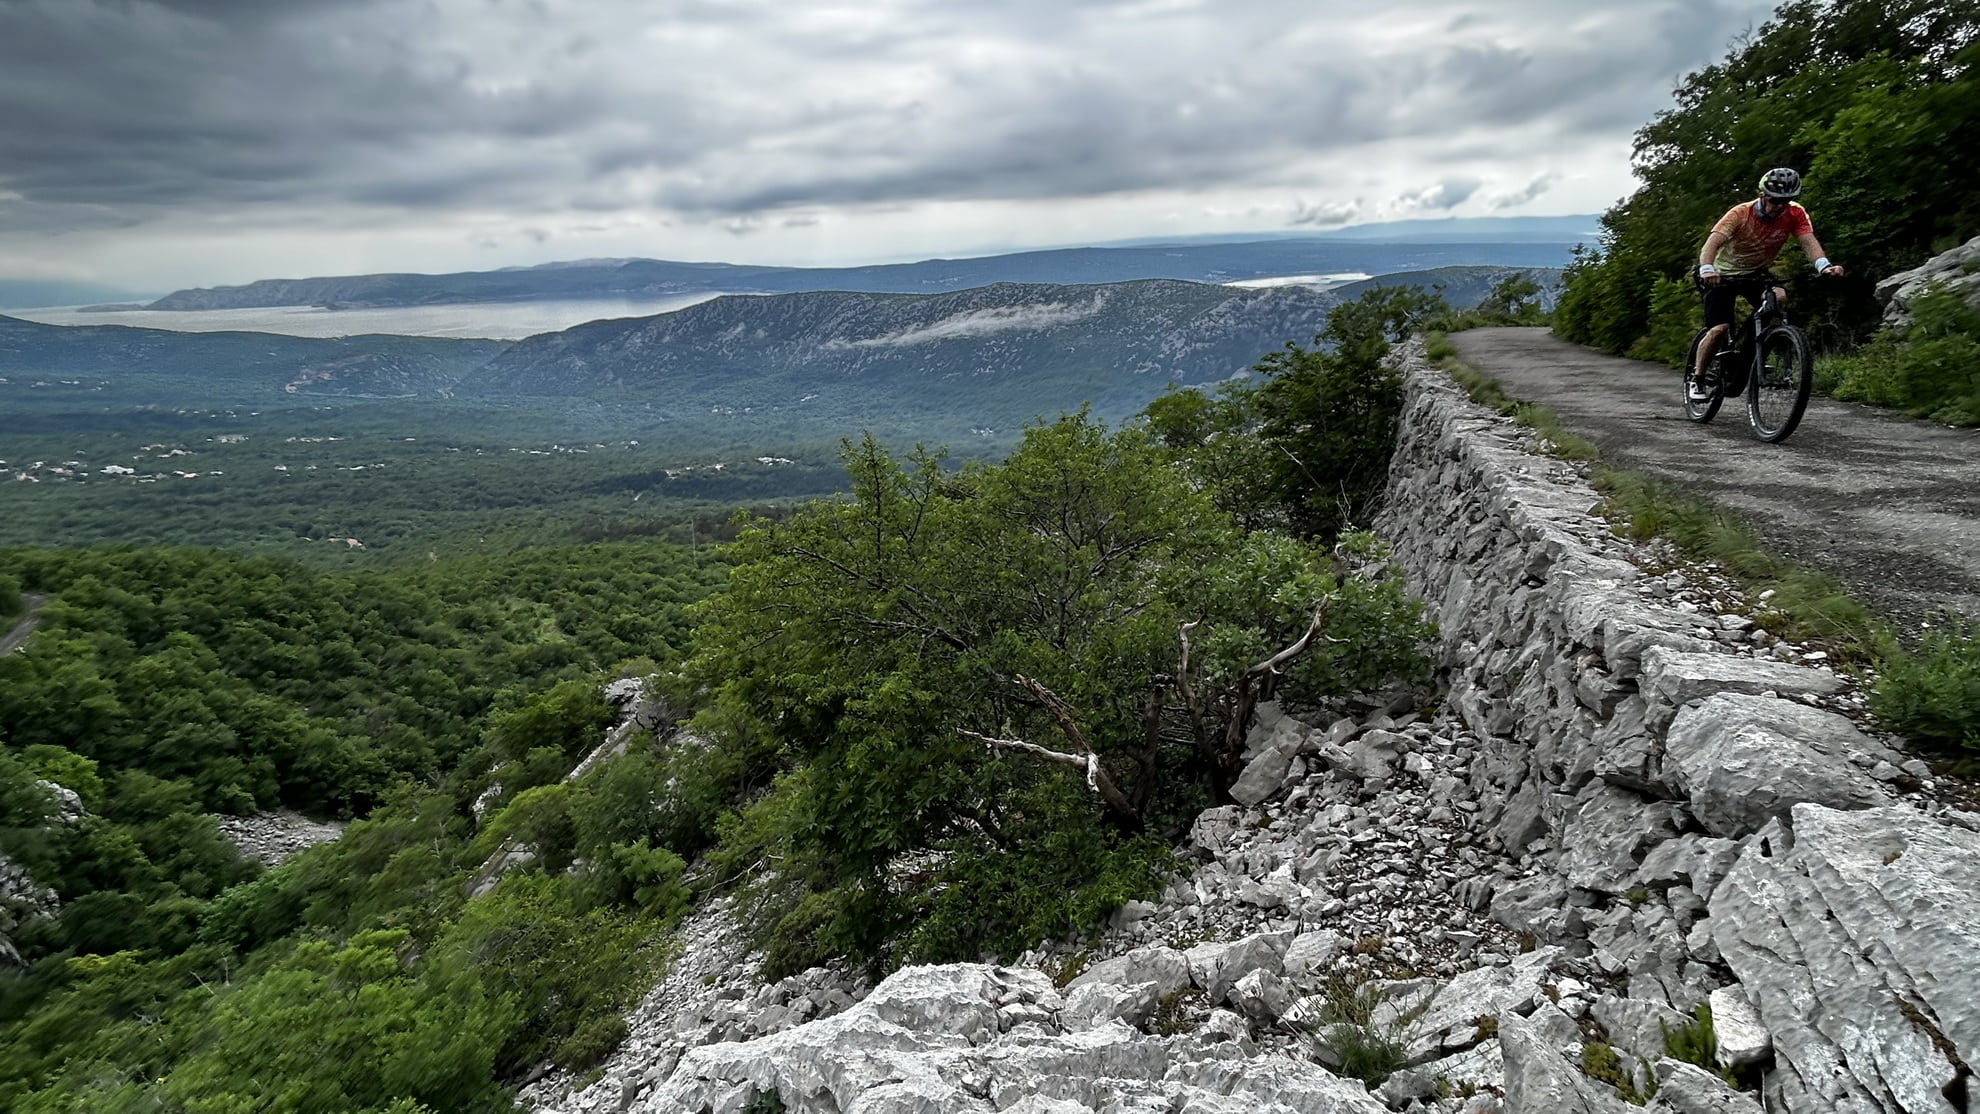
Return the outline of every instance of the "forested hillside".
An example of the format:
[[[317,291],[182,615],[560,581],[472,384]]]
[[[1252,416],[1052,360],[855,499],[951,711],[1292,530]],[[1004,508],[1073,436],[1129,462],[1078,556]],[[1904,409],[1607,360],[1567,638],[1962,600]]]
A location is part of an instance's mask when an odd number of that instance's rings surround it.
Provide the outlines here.
[[[1738,41],[1723,62],[1688,75],[1675,91],[1675,105],[1637,131],[1634,162],[1643,186],[1602,217],[1602,245],[1570,265],[1555,327],[1563,336],[1613,352],[1673,360],[1681,355],[1699,317],[1690,275],[1709,227],[1729,208],[1756,195],[1759,177],[1771,166],[1793,166],[1804,174],[1803,202],[1830,257],[1850,269],[1846,279],[1817,281],[1792,243],[1776,269],[1792,277],[1795,312],[1822,348],[1850,347],[1870,337],[1882,310],[1870,293],[1874,282],[1980,233],[1980,176],[1974,173],[1972,154],[1980,144],[1980,7],[1957,0],[1790,0],[1761,28]]]
[[[910,960],[1008,953],[1090,923],[1124,899],[1151,892],[1179,831],[1230,788],[1258,700],[1320,701],[1422,674],[1422,621],[1365,536],[1402,397],[1385,348],[1440,310],[1420,291],[1376,291],[1333,315],[1320,345],[1264,353],[1259,381],[1165,395],[1143,421],[1113,429],[1082,413],[1033,427],[1002,463],[952,466],[930,452],[899,456],[870,438],[846,447],[851,494],[752,519],[724,553],[655,541],[541,548],[340,574],[207,549],[0,550],[0,605],[46,596],[39,631],[0,661],[0,841],[8,860],[0,962],[0,1106],[16,1111],[265,1110],[409,1114],[510,1109],[514,1085],[554,1065],[583,1069],[623,1038],[622,1014],[669,956],[672,926],[694,902],[734,895],[771,971],[833,958],[880,971]],[[341,838],[263,872],[220,836],[215,817],[278,806],[351,821]],[[640,675],[667,717],[686,721],[571,779],[612,718],[601,684]],[[504,848],[521,865],[495,881],[481,866]]]

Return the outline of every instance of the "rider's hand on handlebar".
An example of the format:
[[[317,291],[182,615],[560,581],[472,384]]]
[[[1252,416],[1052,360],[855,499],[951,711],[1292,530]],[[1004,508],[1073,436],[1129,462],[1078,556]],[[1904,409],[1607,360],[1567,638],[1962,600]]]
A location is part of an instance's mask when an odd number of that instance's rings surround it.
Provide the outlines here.
[[[1845,275],[1845,269],[1840,265],[1832,264],[1819,272],[1820,275],[1828,277],[1839,277]]]

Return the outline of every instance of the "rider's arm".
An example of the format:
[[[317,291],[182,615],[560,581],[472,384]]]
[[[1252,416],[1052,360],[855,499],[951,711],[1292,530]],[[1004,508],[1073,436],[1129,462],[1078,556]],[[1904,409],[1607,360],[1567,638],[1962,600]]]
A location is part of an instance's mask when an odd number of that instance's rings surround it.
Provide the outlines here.
[[[1818,273],[1826,275],[1839,275],[1843,273],[1842,267],[1829,261],[1819,241],[1813,232],[1809,231],[1798,236],[1798,241],[1806,257],[1811,260]]]
[[[1700,250],[1698,270],[1698,274],[1708,282],[1716,281],[1716,271],[1715,262],[1719,252],[1730,237],[1725,232],[1715,228],[1708,236]]]

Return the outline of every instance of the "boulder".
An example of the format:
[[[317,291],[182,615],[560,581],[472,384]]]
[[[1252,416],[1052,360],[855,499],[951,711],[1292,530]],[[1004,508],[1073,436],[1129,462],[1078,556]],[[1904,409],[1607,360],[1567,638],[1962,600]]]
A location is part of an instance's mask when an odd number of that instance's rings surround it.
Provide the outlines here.
[[[1843,688],[1843,681],[1831,672],[1760,658],[1746,658],[1723,652],[1688,652],[1653,646],[1642,654],[1642,685],[1670,704],[1683,704],[1722,693],[1757,695],[1767,692],[1779,694],[1831,694]]]
[[[1283,960],[1283,974],[1297,985],[1308,988],[1316,987],[1325,977],[1334,961],[1346,950],[1349,942],[1338,932],[1323,929],[1299,934],[1291,940]]]
[[[1639,794],[1599,782],[1581,794],[1579,805],[1568,821],[1561,838],[1566,850],[1561,866],[1571,887],[1614,894],[1627,892],[1647,852],[1678,834],[1678,806],[1664,801],[1645,803]]]
[[[1645,1107],[1645,1114],[1764,1114],[1763,1108],[1753,1096],[1737,1091],[1713,1073],[1686,1062],[1665,1058],[1653,1063],[1653,1073],[1658,1082],[1658,1089],[1653,1101]]]
[[[1292,937],[1290,932],[1256,933],[1233,942],[1208,942],[1194,946],[1185,953],[1192,982],[1207,993],[1212,1002],[1220,1002],[1240,979],[1255,970],[1263,970],[1277,976],[1283,972],[1283,960]]]
[[[1772,1039],[1743,991],[1736,985],[1716,989],[1711,993],[1709,1001],[1716,1041],[1715,1058],[1722,1065],[1733,1070],[1763,1063],[1772,1056]]]
[[[1136,949],[1092,965],[1069,982],[1068,991],[1094,984],[1132,986],[1148,983],[1156,985],[1158,996],[1166,996],[1188,988],[1191,984],[1191,969],[1189,959],[1182,952],[1163,946],[1149,946]]]
[[[1060,1020],[1068,1030],[1085,1030],[1117,1020],[1139,1028],[1151,1018],[1159,1006],[1161,996],[1157,983],[1147,982],[1126,986],[1096,982],[1074,988],[1066,997]]]
[[[1936,283],[1960,295],[1970,304],[1980,308],[1980,236],[1933,257],[1916,268],[1894,274],[1878,282],[1875,288],[1876,296],[1886,303],[1884,319],[1887,325],[1900,328],[1909,325],[1912,301],[1931,284]]]
[[[1504,1061],[1504,1111],[1508,1114],[1631,1114],[1634,1109],[1610,1089],[1590,1079],[1555,1046],[1541,1038],[1525,1020],[1515,1015],[1501,1018],[1498,1034]]]
[[[1278,736],[1255,757],[1250,760],[1230,790],[1231,798],[1241,805],[1254,806],[1280,793],[1284,788],[1295,756],[1302,742],[1301,736],[1287,732]]]
[[[1712,834],[1735,839],[1749,834],[1801,803],[1810,802],[1836,809],[1872,808],[1894,803],[1886,788],[1850,760],[1852,754],[1881,750],[1845,717],[1786,700],[1721,693],[1680,711],[1666,734],[1664,772],[1686,797],[1698,821]]]

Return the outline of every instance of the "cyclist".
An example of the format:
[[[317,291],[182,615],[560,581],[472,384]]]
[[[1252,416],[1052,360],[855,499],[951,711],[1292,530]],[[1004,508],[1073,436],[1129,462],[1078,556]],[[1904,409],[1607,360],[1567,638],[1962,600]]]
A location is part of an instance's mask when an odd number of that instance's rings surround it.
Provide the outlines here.
[[[1784,167],[1769,170],[1760,181],[1757,199],[1734,206],[1716,223],[1701,248],[1697,276],[1702,288],[1704,318],[1708,333],[1700,344],[1690,390],[1692,399],[1702,401],[1710,397],[1710,386],[1703,382],[1703,372],[1733,323],[1736,298],[1743,295],[1757,307],[1764,286],[1773,285],[1777,301],[1786,302],[1782,280],[1769,270],[1788,238],[1793,235],[1820,275],[1842,275],[1844,268],[1829,261],[1814,233],[1808,214],[1794,199],[1800,193],[1801,181],[1797,171]]]

